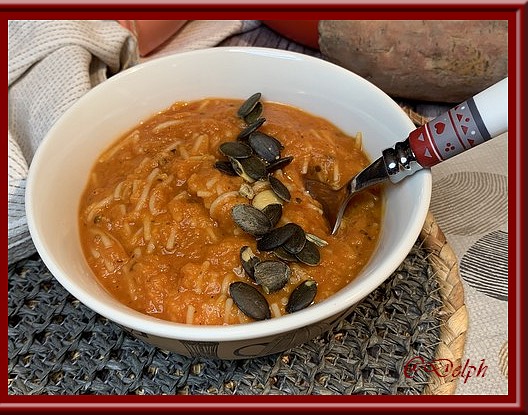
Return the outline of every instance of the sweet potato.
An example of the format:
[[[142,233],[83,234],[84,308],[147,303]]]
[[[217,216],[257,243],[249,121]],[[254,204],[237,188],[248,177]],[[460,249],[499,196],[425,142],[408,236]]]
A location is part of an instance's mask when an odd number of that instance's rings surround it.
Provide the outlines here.
[[[508,75],[508,21],[398,21],[320,20],[319,25],[319,46],[325,58],[350,70],[367,79],[392,96],[410,99],[443,102],[461,102]]]

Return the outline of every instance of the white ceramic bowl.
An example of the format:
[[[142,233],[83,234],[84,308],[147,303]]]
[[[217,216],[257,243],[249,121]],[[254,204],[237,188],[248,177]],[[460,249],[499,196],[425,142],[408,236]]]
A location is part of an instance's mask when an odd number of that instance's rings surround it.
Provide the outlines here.
[[[278,318],[241,325],[219,326],[198,326],[172,323],[139,313],[119,303],[104,290],[95,279],[83,256],[80,243],[77,216],[80,197],[96,158],[112,141],[136,124],[176,101],[200,99],[211,96],[244,99],[259,90],[265,99],[293,105],[328,119],[349,134],[363,132],[364,148],[372,159],[379,157],[382,150],[405,138],[414,127],[411,121],[395,102],[371,83],[347,70],[323,60],[300,54],[267,48],[229,47],[208,49],[168,56],[139,65],[111,78],[89,92],[71,107],[52,128],[38,149],[30,168],[26,194],[26,205],[29,227],[35,246],[52,274],[69,292],[91,309],[122,326],[131,333],[149,343],[185,355],[231,359],[261,356],[282,351],[307,341],[329,329],[352,310],[357,303],[384,282],[405,258],[419,235],[429,206],[431,179],[429,171],[421,171],[394,186],[387,186],[385,211],[380,243],[371,261],[354,281],[329,299],[298,312]]]

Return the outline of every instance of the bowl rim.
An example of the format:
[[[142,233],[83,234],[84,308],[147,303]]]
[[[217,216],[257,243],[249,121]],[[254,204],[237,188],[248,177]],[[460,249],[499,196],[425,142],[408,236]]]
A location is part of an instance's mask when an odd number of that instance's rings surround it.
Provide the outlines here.
[[[421,176],[421,190],[423,207],[413,222],[409,234],[413,236],[405,241],[389,261],[384,261],[361,287],[363,289],[350,292],[346,287],[321,302],[294,313],[267,320],[240,324],[222,325],[192,325],[168,321],[144,314],[122,305],[108,303],[87,292],[76,284],[53,262],[48,254],[48,250],[41,240],[33,212],[37,204],[33,197],[33,189],[40,164],[44,162],[47,147],[52,144],[54,135],[59,131],[65,119],[103,91],[105,86],[120,82],[134,72],[148,70],[153,67],[191,56],[208,55],[212,57],[235,53],[266,55],[275,59],[299,60],[326,67],[331,71],[345,72],[357,82],[365,83],[391,106],[400,112],[403,120],[409,124],[409,132],[414,128],[413,123],[397,103],[378,87],[351,71],[328,61],[302,53],[265,47],[221,46],[190,51],[164,56],[140,63],[111,77],[102,83],[94,87],[69,107],[50,129],[37,149],[29,169],[25,199],[28,227],[34,244],[43,261],[55,279],[71,294],[95,312],[127,328],[151,335],[174,340],[209,341],[219,342],[245,340],[266,337],[288,332],[319,323],[334,316],[344,314],[383,283],[405,259],[419,235],[427,214],[431,193],[432,182],[429,169],[416,174]]]

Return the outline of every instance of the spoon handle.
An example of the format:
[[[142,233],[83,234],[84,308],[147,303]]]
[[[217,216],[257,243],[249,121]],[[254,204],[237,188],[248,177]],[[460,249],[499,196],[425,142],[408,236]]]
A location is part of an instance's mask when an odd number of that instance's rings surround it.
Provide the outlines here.
[[[507,77],[413,131],[409,134],[408,141],[417,162],[424,168],[433,166],[464,151],[468,150],[503,133],[508,130],[508,79]]]

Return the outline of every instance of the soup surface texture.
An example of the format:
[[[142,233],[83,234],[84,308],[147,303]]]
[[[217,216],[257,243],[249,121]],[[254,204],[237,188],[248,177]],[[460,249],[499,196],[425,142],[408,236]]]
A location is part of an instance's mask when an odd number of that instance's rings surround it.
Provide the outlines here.
[[[233,220],[233,206],[253,203],[258,194],[271,188],[268,180],[248,180],[238,175],[226,174],[215,167],[215,162],[228,159],[219,149],[222,143],[245,141],[236,138],[248,123],[237,114],[243,100],[212,98],[189,102],[179,102],[139,124],[120,138],[102,154],[94,166],[80,204],[80,236],[87,262],[102,285],[121,302],[138,311],[169,321],[202,325],[215,325],[245,323],[255,320],[239,308],[229,292],[231,283],[242,281],[257,289],[266,298],[272,318],[285,314],[290,296],[295,287],[307,280],[316,281],[315,303],[326,299],[354,279],[370,258],[378,241],[382,211],[382,199],[378,189],[364,191],[349,204],[341,228],[332,236],[320,206],[306,191],[303,182],[305,175],[314,176],[338,188],[370,162],[361,147],[361,133],[350,137],[326,120],[287,105],[264,101],[262,116],[266,120],[257,130],[275,138],[282,144],[281,158],[291,158],[291,162],[269,173],[287,188],[290,200],[273,199],[283,205],[277,228],[293,221],[317,241],[320,258],[317,265],[284,260],[289,269],[289,278],[283,287],[270,293],[248,276],[241,265],[241,247],[246,246],[261,260],[283,261],[272,252],[257,249],[257,237],[246,232]]]

